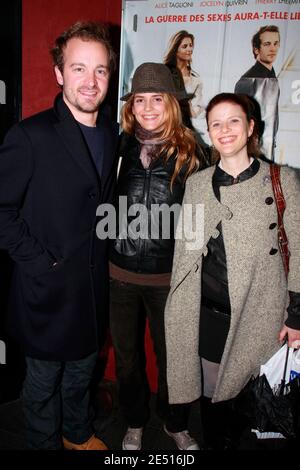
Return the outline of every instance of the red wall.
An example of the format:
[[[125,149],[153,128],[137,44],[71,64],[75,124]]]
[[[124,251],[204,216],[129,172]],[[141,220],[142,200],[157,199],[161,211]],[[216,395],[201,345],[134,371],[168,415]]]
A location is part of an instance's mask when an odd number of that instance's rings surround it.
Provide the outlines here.
[[[22,32],[23,38],[22,61],[22,114],[23,118],[47,108],[52,105],[53,99],[59,90],[54,77],[49,51],[56,37],[73,23],[79,20],[96,20],[104,22],[111,26],[112,40],[115,50],[119,50],[119,45],[121,18],[121,0],[22,0]],[[116,90],[116,77],[113,84],[113,89]]]

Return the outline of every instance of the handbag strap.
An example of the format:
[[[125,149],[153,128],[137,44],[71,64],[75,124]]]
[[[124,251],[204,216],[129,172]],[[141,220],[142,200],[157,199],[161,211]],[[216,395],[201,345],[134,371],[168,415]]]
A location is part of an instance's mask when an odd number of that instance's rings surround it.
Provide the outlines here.
[[[270,166],[270,170],[271,176],[274,195],[275,196],[278,213],[278,219],[279,225],[283,225],[283,214],[286,207],[284,196],[282,190],[280,178],[280,167],[279,165],[271,164]]]
[[[286,205],[281,185],[280,176],[280,166],[275,164],[270,164],[270,172],[273,190],[275,198],[277,208],[278,218],[278,238],[279,246],[282,258],[286,276],[288,275],[289,269],[289,256],[288,241],[284,227],[283,219],[283,215],[286,207]]]

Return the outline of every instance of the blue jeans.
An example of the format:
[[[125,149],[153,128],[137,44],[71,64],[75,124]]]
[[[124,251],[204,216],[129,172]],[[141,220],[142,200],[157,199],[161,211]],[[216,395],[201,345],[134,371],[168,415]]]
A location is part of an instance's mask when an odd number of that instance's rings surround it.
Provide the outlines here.
[[[91,437],[93,433],[92,423],[94,415],[90,405],[90,385],[98,354],[94,353],[83,359],[63,362],[57,361],[47,361],[26,357],[27,368],[21,396],[25,423],[25,436],[27,449],[57,450],[62,448],[62,435],[73,443],[81,444]]]
[[[166,376],[166,353],[164,319],[164,308],[170,287],[158,286],[144,286],[112,280],[110,282],[110,327],[116,362],[116,372],[119,389],[119,404],[129,426],[135,428],[144,426],[149,416],[148,400],[149,396],[149,389],[145,372],[145,361],[143,356],[144,336],[143,319],[146,312],[156,357],[158,372],[157,413],[164,421],[169,431],[178,432],[187,429],[187,425],[190,408],[190,404],[174,405],[168,405],[168,392]]]

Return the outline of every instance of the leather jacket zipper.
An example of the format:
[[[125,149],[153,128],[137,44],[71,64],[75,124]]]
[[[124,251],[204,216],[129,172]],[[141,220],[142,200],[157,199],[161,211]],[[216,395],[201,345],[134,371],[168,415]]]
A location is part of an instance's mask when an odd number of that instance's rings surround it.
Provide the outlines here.
[[[145,173],[144,181],[143,194],[143,204],[147,209],[148,212],[149,210],[149,194],[150,188],[151,170],[146,168]],[[139,241],[138,254],[138,266],[140,266],[141,259],[144,258],[145,254],[145,240],[141,238],[139,238],[138,243]],[[150,223],[149,218],[150,220],[149,213],[148,214],[148,224]],[[148,237],[149,235],[150,225],[149,227],[148,225]]]

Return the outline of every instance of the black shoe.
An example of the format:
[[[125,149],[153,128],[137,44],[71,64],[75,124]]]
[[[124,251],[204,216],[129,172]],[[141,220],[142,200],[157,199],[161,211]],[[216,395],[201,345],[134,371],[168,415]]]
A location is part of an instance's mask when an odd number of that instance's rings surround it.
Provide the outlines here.
[[[240,444],[240,437],[244,427],[244,423],[240,422],[236,414],[233,412],[229,403],[225,402],[212,403],[210,398],[202,397],[200,399],[201,412],[202,430],[204,444],[203,448],[207,450],[237,450]]]

